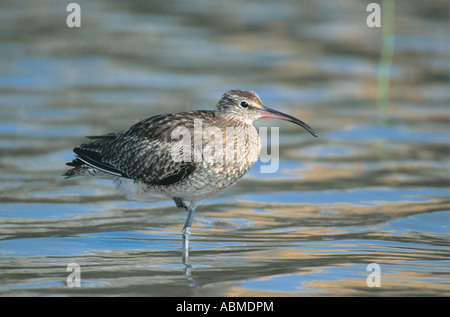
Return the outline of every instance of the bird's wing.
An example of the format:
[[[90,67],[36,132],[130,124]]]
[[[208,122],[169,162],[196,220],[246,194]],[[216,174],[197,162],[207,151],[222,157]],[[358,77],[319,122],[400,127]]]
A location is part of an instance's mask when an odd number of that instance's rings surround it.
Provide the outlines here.
[[[152,117],[139,122],[123,132],[113,133],[100,136],[87,137],[92,141],[74,149],[77,158],[67,165],[72,166],[88,165],[107,173],[140,181],[152,185],[168,185],[176,183],[191,174],[196,169],[196,164],[192,159],[173,159],[172,153],[179,150],[179,140],[172,138],[171,133],[173,129],[179,126],[192,129],[193,125],[193,118],[187,113]],[[191,152],[193,152],[193,143],[191,142]]]

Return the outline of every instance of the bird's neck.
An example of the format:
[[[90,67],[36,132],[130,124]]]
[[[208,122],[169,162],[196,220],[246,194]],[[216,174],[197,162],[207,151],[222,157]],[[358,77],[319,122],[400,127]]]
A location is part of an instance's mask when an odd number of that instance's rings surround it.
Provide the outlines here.
[[[253,121],[249,119],[250,120],[244,120],[246,119],[242,117],[231,113],[217,113],[216,111],[215,116],[220,126],[225,127],[236,128],[249,129],[254,128]]]

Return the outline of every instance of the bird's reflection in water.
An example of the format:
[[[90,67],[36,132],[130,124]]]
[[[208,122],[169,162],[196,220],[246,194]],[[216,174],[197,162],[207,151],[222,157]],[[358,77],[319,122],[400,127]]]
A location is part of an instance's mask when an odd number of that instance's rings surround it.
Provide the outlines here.
[[[184,249],[185,244],[183,242],[183,255],[182,260],[184,267],[183,271],[186,279],[186,284],[188,288],[191,292],[190,296],[196,296],[198,291],[199,285],[195,279],[192,275],[192,268],[191,261],[189,255],[189,251],[186,249]]]

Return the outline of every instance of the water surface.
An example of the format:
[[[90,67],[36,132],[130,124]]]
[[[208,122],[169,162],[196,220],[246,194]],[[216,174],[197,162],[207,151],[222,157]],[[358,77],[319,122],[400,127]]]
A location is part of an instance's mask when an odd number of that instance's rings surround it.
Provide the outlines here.
[[[449,296],[449,82],[448,1],[395,1],[395,44],[390,72],[388,103],[379,107],[377,101],[377,76],[382,44],[382,30],[366,26],[366,5],[357,1],[230,1],[214,4],[209,1],[98,1],[82,1],[82,28],[73,30],[66,26],[66,4],[53,0],[6,2],[0,14],[0,295],[4,296],[87,295],[138,296],[391,296]],[[303,119],[319,133],[317,140],[295,125],[266,119],[257,126],[278,126],[280,133],[280,159],[277,173],[261,173],[261,161],[231,191],[200,204],[194,221],[190,255],[191,269],[181,263],[181,231],[186,214],[169,201],[151,204],[130,201],[116,192],[112,182],[82,178],[66,180],[61,175],[74,154],[70,150],[84,141],[83,136],[119,131],[148,116],[163,113],[212,108],[223,93],[232,87],[256,90],[267,105]],[[81,287],[67,287],[68,264],[77,263],[81,269]],[[380,265],[380,287],[369,287],[367,281],[371,262]]]

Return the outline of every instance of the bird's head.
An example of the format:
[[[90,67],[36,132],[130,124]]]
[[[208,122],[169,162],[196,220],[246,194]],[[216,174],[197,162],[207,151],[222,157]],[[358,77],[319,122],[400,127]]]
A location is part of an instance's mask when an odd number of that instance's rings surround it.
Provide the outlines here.
[[[317,133],[308,125],[304,122],[296,118],[265,106],[258,95],[255,92],[247,90],[238,90],[236,89],[227,91],[222,97],[216,106],[215,113],[224,117],[225,120],[236,120],[246,124],[251,124],[261,118],[275,118],[285,120],[296,124],[306,129],[313,136],[317,137]]]

